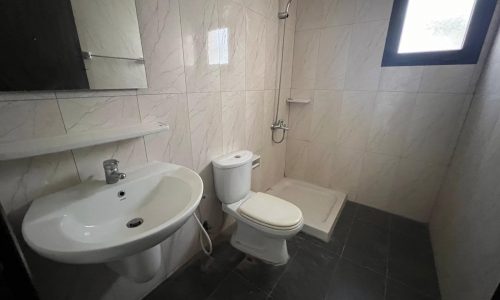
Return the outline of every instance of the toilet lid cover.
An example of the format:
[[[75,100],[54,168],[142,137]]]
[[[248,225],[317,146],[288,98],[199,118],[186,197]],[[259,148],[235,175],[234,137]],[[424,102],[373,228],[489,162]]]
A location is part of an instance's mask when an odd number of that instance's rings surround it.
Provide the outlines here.
[[[302,218],[302,213],[300,209],[292,203],[271,195],[263,193],[256,193],[255,195],[241,204],[238,210],[242,215],[250,219],[257,221],[258,223],[265,224],[275,227],[289,228],[294,226],[301,222]]]

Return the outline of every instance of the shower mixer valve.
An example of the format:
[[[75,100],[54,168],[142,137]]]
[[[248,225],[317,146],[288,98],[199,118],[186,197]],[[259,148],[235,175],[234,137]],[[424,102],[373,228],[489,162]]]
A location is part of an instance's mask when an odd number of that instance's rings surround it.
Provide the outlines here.
[[[272,124],[271,127],[272,130],[281,129],[285,131],[289,130],[289,129],[285,123],[284,120],[278,120]]]

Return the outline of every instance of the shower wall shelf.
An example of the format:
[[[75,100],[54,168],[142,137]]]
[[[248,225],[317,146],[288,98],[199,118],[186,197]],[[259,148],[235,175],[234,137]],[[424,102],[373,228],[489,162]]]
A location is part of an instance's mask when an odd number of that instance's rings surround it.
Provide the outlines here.
[[[310,103],[311,101],[311,99],[298,99],[288,98],[286,101],[289,103],[306,104]]]
[[[132,126],[127,126],[119,128],[105,129],[101,129],[83,132],[73,133],[68,133],[63,135],[8,142],[0,142],[0,161],[10,160],[60,152],[75,149],[102,144],[118,141],[130,139],[147,135],[158,133],[169,129],[169,125],[162,122],[152,122],[150,123],[144,123]]]

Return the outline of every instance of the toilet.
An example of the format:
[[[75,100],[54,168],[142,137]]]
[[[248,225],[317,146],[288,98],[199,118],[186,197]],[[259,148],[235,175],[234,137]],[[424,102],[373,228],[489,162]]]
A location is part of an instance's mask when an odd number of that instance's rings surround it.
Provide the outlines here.
[[[213,160],[215,188],[217,196],[222,203],[223,211],[234,218],[237,224],[236,230],[231,237],[231,245],[243,252],[270,264],[279,265],[286,264],[289,258],[286,241],[298,233],[303,228],[303,218],[301,210],[293,204],[277,197],[264,193],[255,193],[250,190],[251,181],[253,153],[249,151],[243,150],[221,156]]]

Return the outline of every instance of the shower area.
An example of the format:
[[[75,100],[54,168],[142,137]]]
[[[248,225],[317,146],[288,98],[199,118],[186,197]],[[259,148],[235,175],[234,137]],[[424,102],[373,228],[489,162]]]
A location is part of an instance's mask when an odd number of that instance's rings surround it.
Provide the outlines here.
[[[340,1],[332,0],[322,1],[292,0],[281,2],[280,13],[276,16],[279,33],[278,58],[277,79],[280,83],[277,102],[273,110],[272,139],[273,146],[285,148],[284,177],[265,187],[267,192],[292,202],[302,209],[305,217],[304,231],[326,240],[333,227],[346,199],[417,221],[428,223],[476,86],[482,68],[482,64],[381,67],[393,1],[374,0]],[[483,57],[487,54],[491,44],[491,36],[483,48]],[[266,159],[283,159],[276,155]]]
[[[312,104],[312,99],[306,95],[296,94],[293,88],[293,80],[294,72],[302,72],[294,69],[294,40],[297,18],[296,14],[297,6],[296,0],[290,0],[283,3],[278,15],[279,25],[279,33],[277,77],[278,84],[277,97],[280,101],[275,101],[274,116],[270,129],[272,142],[276,144],[288,143],[287,137],[294,134],[296,130],[302,130],[296,127],[289,128],[287,124],[297,124],[296,120],[291,119],[291,113],[301,108],[306,108]],[[338,217],[346,201],[346,193],[332,189],[327,185],[320,186],[308,178],[298,178],[285,172],[285,177],[266,191],[268,193],[289,201],[300,208],[304,217],[304,226],[303,231],[324,241],[329,240]],[[289,151],[293,151],[287,144],[285,166],[293,163],[293,158],[289,157]],[[300,115],[294,115],[295,118],[300,118]]]

